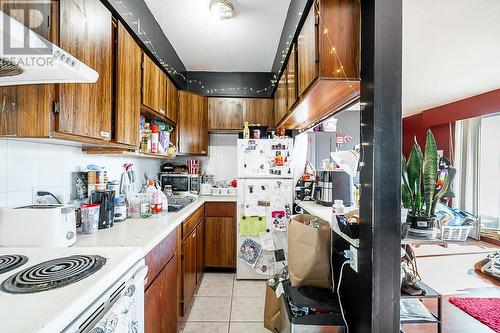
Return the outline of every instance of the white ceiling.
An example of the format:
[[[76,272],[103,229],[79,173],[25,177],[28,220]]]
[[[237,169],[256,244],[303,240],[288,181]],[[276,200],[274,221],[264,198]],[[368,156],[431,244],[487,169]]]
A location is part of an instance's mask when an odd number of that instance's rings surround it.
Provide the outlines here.
[[[403,0],[403,113],[407,116],[427,109],[500,88],[500,0]]]
[[[235,71],[250,72],[271,72],[272,67],[288,10],[291,0],[232,0],[235,10],[235,17],[225,21],[219,21],[211,16],[209,9],[210,0],[144,0],[184,64],[188,71],[212,71],[231,72]]]

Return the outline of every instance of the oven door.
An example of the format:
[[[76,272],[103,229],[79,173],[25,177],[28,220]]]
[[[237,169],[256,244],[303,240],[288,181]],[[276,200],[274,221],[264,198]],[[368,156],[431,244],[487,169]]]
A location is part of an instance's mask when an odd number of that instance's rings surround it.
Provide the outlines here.
[[[127,273],[110,288],[67,328],[62,333],[144,333],[144,286],[147,269],[142,260]]]
[[[172,192],[174,193],[185,192],[189,192],[189,185],[190,185],[189,181],[189,177],[186,175],[170,175],[172,174],[166,175],[164,174],[160,176],[160,182],[162,189],[163,190],[164,190],[166,185],[168,185],[172,186]]]

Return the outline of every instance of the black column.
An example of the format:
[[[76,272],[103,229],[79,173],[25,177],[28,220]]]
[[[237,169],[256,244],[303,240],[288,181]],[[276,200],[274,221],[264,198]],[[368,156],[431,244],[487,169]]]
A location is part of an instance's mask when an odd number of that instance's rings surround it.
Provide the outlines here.
[[[361,40],[361,101],[362,105],[361,120],[362,163],[360,177],[362,188],[360,207],[360,217],[362,222],[360,230],[359,277],[360,314],[360,322],[354,324],[355,332],[399,333],[400,266],[400,231],[401,145],[402,94],[401,90],[402,54],[402,0],[361,0],[361,15],[362,19]]]

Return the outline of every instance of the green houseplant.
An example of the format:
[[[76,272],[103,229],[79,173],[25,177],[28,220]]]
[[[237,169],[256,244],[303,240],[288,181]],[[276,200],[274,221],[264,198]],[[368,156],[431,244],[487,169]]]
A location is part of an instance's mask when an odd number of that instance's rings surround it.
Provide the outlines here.
[[[409,210],[408,219],[412,228],[421,229],[428,229],[434,227],[436,205],[447,192],[457,170],[450,168],[438,169],[438,156],[436,143],[432,132],[428,130],[426,136],[425,150],[423,154],[421,148],[416,141],[410,153],[408,160],[402,155],[402,196],[403,206]]]

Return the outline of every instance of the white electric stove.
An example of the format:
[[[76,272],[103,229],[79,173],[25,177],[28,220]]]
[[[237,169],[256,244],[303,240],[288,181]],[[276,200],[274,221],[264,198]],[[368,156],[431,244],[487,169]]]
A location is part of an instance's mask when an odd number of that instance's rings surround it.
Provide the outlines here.
[[[118,325],[112,332],[117,332],[123,329],[120,325],[130,326],[138,332],[143,332],[143,294],[144,280],[147,270],[139,248],[0,248],[0,332],[21,333],[89,332],[109,324]],[[122,313],[130,317],[120,317]]]

